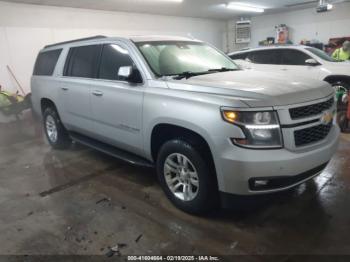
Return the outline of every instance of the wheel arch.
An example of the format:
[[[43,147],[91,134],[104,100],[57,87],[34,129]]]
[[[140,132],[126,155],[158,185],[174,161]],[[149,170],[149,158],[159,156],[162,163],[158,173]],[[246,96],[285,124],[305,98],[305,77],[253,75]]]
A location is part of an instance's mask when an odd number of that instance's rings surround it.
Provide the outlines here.
[[[331,84],[333,84],[339,82],[345,82],[349,87],[350,85],[350,76],[346,75],[330,75],[328,76],[323,80]]]
[[[205,137],[199,130],[195,130],[191,128],[185,127],[183,125],[168,123],[159,123],[153,126],[150,137],[150,151],[153,161],[157,161],[156,160],[159,150],[164,143],[172,139],[181,139],[200,149],[200,151],[208,162],[215,175],[216,173],[215,163],[213,153],[211,149],[210,144]]]
[[[55,103],[50,99],[48,98],[41,98],[40,102],[41,110],[42,115],[43,113],[44,112],[46,108],[51,107],[52,107],[57,110]]]

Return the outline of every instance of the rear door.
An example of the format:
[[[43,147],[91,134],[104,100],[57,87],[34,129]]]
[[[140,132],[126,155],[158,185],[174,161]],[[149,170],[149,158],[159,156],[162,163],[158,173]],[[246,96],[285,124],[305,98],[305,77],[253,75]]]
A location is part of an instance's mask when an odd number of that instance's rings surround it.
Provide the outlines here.
[[[311,59],[313,58],[300,50],[292,49],[281,49],[282,62],[283,66],[283,70],[290,75],[292,75],[301,77],[318,79],[319,73],[320,73],[319,66],[311,66],[306,64],[306,60]]]
[[[142,153],[142,116],[144,84],[132,84],[118,78],[118,71],[120,67],[127,66],[136,66],[127,46],[122,43],[116,42],[117,43],[106,44],[103,46],[100,63],[100,67],[98,71],[98,80],[96,80],[91,90],[92,117],[94,122],[94,128],[99,140],[112,144],[120,148],[136,153]]]
[[[93,79],[97,77],[98,60],[101,53],[102,45],[86,45],[84,46],[72,47],[69,51],[66,61],[60,88],[61,96],[61,101],[64,101],[64,114],[65,124],[70,130],[89,135],[94,133],[92,120],[91,103],[91,94]]]

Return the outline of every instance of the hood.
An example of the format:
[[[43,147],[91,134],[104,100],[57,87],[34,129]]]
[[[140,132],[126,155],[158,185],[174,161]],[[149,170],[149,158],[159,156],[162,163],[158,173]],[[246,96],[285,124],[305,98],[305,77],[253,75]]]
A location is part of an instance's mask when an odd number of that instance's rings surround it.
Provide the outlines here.
[[[211,94],[215,95],[236,97],[251,107],[283,106],[306,102],[322,98],[331,95],[334,91],[332,87],[327,83],[322,81],[308,79],[295,77],[291,77],[286,74],[278,74],[255,71],[256,70],[243,70],[239,71],[235,71],[203,75],[181,80],[169,80],[168,87],[172,89]]]

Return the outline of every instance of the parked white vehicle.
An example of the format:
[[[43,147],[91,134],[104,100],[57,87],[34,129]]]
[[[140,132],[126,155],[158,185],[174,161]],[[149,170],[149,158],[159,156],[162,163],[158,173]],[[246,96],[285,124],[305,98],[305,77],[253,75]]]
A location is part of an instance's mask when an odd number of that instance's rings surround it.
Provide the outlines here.
[[[294,75],[326,81],[334,86],[342,86],[349,89],[350,87],[350,62],[338,62],[321,50],[312,47],[299,45],[290,45],[288,46],[275,46],[255,48],[234,52],[229,54],[230,58],[242,67],[246,69],[255,69],[260,71],[275,72],[281,71],[286,72],[290,75]]]

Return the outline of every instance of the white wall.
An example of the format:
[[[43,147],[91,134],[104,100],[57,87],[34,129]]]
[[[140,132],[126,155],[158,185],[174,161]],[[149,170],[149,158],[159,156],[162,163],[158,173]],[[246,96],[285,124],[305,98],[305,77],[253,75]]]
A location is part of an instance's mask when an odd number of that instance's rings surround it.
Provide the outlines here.
[[[249,46],[254,47],[258,46],[259,41],[263,40],[271,36],[276,38],[275,26],[279,24],[285,24],[290,28],[291,40],[297,44],[303,39],[311,40],[316,39],[324,43],[328,43],[329,38],[336,37],[350,36],[350,2],[339,4],[334,5],[334,10],[324,13],[317,13],[316,8],[312,8],[294,11],[268,15],[264,15],[251,18],[252,24],[252,40]],[[232,43],[234,40],[234,31],[232,28],[229,32],[230,51],[238,50],[242,46],[236,46]],[[227,22],[230,27],[235,23],[235,20]]]
[[[6,65],[10,65],[18,79],[26,91],[30,91],[30,78],[37,53],[44,45],[48,44],[82,37],[102,34],[107,36],[153,34],[179,35],[186,36],[189,34],[195,37],[209,42],[222,49],[224,45],[226,33],[226,23],[215,20],[149,15],[143,14],[101,11],[67,8],[9,3],[0,1],[0,84],[8,90],[12,91],[16,90],[16,84],[7,72]]]
[[[235,36],[236,28],[236,23],[239,19],[237,18],[229,21],[227,21],[227,43],[225,51],[228,52],[239,50],[248,46],[247,44],[238,44],[237,45]],[[246,20],[250,20],[250,18],[245,18]]]

